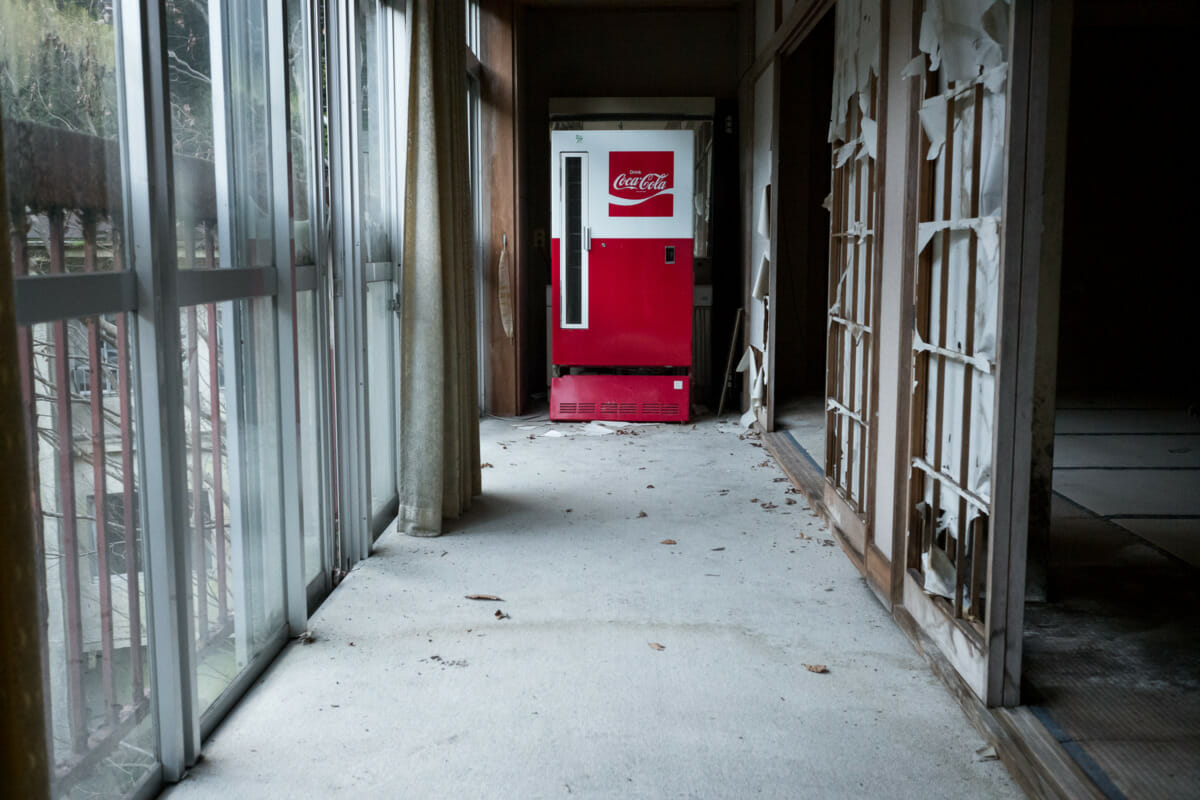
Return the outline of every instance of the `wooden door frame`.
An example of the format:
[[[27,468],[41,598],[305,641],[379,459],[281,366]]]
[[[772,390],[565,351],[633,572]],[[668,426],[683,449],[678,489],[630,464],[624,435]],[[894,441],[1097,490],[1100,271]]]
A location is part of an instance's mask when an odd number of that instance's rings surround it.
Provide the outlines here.
[[[995,416],[993,431],[993,532],[989,542],[986,629],[986,684],[983,698],[988,706],[1014,706],[1020,704],[1020,691],[1029,518],[1034,457],[1032,433],[1037,417],[1054,411],[1036,403],[1039,363],[1054,356],[1046,341],[1057,341],[1057,290],[1061,268],[1063,203],[1065,182],[1067,107],[1073,3],[1050,0],[1029,0],[1013,4],[1010,50],[1006,170],[1001,241],[1000,293]]]

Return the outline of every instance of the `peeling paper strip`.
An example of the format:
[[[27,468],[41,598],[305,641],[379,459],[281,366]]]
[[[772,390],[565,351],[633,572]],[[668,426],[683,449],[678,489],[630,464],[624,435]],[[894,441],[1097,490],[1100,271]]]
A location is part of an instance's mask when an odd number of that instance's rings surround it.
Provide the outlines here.
[[[763,300],[769,294],[769,287],[770,265],[768,255],[764,254],[761,259],[752,289],[752,297],[759,300]]]
[[[757,419],[755,410],[751,409],[746,412],[740,417],[739,422],[742,427],[748,429]]]
[[[754,363],[753,352],[753,347],[747,347],[747,348],[736,368],[735,372],[745,372],[752,367]]]
[[[987,32],[984,20],[985,15],[1002,16],[1000,20],[993,20],[993,24],[999,23],[1001,30],[1008,30],[1008,13],[1003,4],[988,0],[968,0],[964,2],[953,2],[949,0],[935,0],[928,3],[922,15],[918,46],[921,51],[930,54],[930,71],[938,70],[944,61],[945,79],[949,81],[966,80],[978,75],[980,66],[987,69],[1003,62],[1003,49]]]
[[[901,71],[900,77],[904,79],[920,76],[925,70],[925,63],[926,56],[922,54],[913,58]]]
[[[939,156],[944,146],[947,110],[947,101],[943,95],[929,99],[920,109],[919,116],[923,129],[930,142],[930,148],[926,156],[926,160],[934,160]]]
[[[999,219],[994,216],[980,217],[933,221],[920,223],[918,227],[918,253],[923,252],[936,233],[948,230],[974,230],[978,237],[983,261],[989,264],[995,263],[998,257],[999,237]]]
[[[856,422],[861,426],[866,427],[866,423],[859,414],[855,413],[843,404],[832,398],[827,398],[827,410],[833,411]]]
[[[770,224],[770,182],[763,186],[761,191],[759,216],[757,222],[757,231],[760,236],[769,239],[771,235]]]
[[[762,406],[762,402],[764,395],[764,391],[765,379],[764,381],[765,370],[758,370],[753,384],[750,396],[751,402],[753,408],[758,408]]]
[[[952,477],[940,471],[936,470],[922,458],[912,458],[912,466],[939,482],[942,486],[985,513],[989,512],[990,500],[976,495],[959,487]]]
[[[973,94],[976,85],[983,85],[990,94],[1001,94],[1007,77],[1008,63],[1002,63],[997,66],[985,70],[974,79],[956,81],[954,86],[938,94],[925,99],[923,103],[931,103],[939,99],[948,100],[952,99],[956,100]]]
[[[972,356],[925,342],[915,332],[913,348],[914,352],[926,352],[938,355],[969,366],[986,375],[992,375],[993,363],[979,355]]]
[[[852,157],[857,149],[859,143],[857,139],[849,142],[837,148],[834,155],[835,161],[835,168],[841,168]]]
[[[861,119],[862,134],[861,137],[864,153],[872,159],[876,159],[877,131],[877,122],[873,119],[864,115]]]
[[[837,315],[838,314],[831,308],[828,318],[829,322],[839,324],[846,328],[851,334],[855,342],[860,342],[864,333],[868,334],[872,333],[870,327],[847,319]]]

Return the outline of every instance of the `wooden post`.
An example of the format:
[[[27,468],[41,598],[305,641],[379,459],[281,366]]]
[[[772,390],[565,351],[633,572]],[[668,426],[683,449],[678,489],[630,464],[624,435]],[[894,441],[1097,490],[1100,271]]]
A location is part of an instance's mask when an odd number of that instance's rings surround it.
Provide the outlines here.
[[[485,285],[490,289],[486,302],[489,308],[488,347],[478,358],[488,359],[488,385],[485,389],[485,411],[501,416],[515,416],[523,411],[525,395],[520,364],[520,351],[524,314],[525,283],[520,272],[522,245],[517,224],[516,158],[517,154],[516,111],[515,10],[513,0],[483,0],[480,5],[481,21],[480,85],[482,102],[481,118],[483,185],[486,191],[484,213],[488,219],[488,236],[484,250]],[[506,238],[508,249],[505,265],[513,325],[511,338],[504,330],[499,293],[501,260]]]
[[[4,564],[5,575],[0,584],[0,638],[5,644],[0,650],[0,683],[4,688],[3,712],[0,718],[0,773],[10,796],[41,800],[49,797],[50,776],[43,682],[42,648],[44,615],[40,607],[40,563],[37,554],[25,425],[7,424],[0,438],[0,497],[5,535],[0,536],[0,563]],[[0,264],[0,415],[11,422],[24,419],[20,362],[13,303],[12,270],[6,195],[0,190],[0,258],[6,263]],[[0,147],[0,186],[4,185],[3,153]]]

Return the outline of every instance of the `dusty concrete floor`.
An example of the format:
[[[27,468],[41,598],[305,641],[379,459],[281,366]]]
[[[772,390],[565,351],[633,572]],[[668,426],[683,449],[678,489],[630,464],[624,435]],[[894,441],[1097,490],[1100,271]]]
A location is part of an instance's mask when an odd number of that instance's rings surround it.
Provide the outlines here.
[[[695,425],[627,425],[622,433],[586,435],[587,426],[483,421],[484,497],[440,540],[384,535],[373,556],[354,570],[312,618],[313,645],[292,643],[205,746],[205,759],[167,797],[514,797],[868,797],[971,798],[1021,796],[1000,763],[976,752],[985,744],[864,585],[860,577],[757,443],[733,426],[708,419]],[[472,592],[499,595],[504,602],[468,601]],[[827,666],[825,675],[807,671],[805,664]]]

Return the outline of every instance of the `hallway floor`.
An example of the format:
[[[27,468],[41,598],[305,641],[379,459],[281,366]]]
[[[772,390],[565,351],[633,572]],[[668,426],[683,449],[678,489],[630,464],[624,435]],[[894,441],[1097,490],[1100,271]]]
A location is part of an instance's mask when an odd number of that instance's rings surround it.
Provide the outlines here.
[[[414,539],[390,531],[313,616],[311,645],[292,643],[205,745],[205,756],[185,781],[165,793],[168,798],[379,797],[892,797],[949,798],[1020,797],[1018,788],[926,665],[756,439],[710,418],[693,425],[556,424],[488,419],[481,424],[484,497],[440,539]],[[498,595],[503,602],[465,599],[470,594]]]

